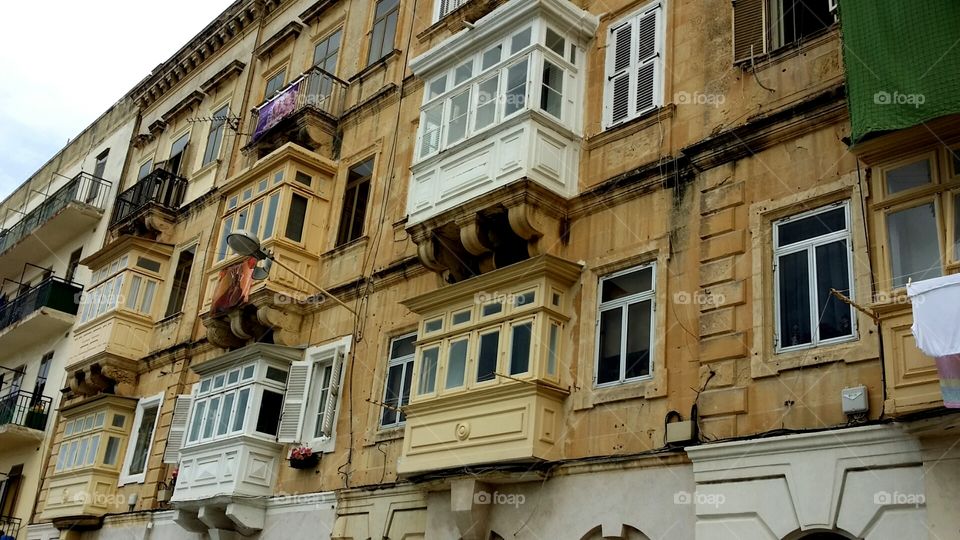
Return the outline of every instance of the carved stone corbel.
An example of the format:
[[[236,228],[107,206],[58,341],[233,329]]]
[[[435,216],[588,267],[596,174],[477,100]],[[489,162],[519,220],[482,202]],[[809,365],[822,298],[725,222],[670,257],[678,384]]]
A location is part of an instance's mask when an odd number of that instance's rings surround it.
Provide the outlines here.
[[[269,305],[262,305],[257,308],[257,318],[259,322],[273,330],[273,342],[280,345],[293,346],[303,341],[299,339],[302,320],[302,315],[292,312],[288,310]]]
[[[246,341],[238,337],[232,332],[230,324],[226,320],[217,318],[205,318],[203,321],[207,334],[207,339],[214,345],[221,348],[230,349],[242,346]]]
[[[489,485],[472,478],[461,478],[451,481],[451,510],[462,540],[486,540],[488,532],[488,521],[492,492]]]
[[[528,252],[531,257],[540,255],[538,243],[540,238],[544,235],[545,228],[542,214],[536,207],[525,202],[522,202],[507,208],[509,224],[514,233],[528,242]]]

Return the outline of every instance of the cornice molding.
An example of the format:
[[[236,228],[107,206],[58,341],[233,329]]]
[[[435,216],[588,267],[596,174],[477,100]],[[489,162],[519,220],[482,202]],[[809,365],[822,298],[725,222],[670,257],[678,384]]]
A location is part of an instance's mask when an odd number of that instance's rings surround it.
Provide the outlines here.
[[[256,48],[254,53],[258,60],[262,60],[283,44],[289,39],[295,39],[304,30],[304,25],[295,21],[291,21]]]
[[[299,14],[298,18],[306,24],[311,24],[311,22],[323,15],[327,10],[335,4],[338,0],[319,0]]]
[[[181,113],[199,105],[203,100],[205,94],[198,90],[194,90],[180,101],[161,115],[161,120],[167,124],[171,124],[176,117]]]
[[[234,60],[226,66],[208,79],[200,86],[200,90],[206,94],[210,94],[217,89],[220,85],[231,77],[240,74],[247,64],[239,60]]]

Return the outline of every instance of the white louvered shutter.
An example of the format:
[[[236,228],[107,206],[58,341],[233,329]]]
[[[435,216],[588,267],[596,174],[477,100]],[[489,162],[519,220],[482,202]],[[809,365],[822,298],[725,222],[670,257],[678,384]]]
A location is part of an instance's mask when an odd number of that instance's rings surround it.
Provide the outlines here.
[[[278,441],[286,443],[300,442],[304,415],[307,402],[312,362],[308,361],[295,361],[290,366],[278,433]]]
[[[179,453],[184,442],[192,401],[192,396],[188,394],[176,396],[174,409],[169,432],[166,441],[163,457],[163,463],[168,464],[175,464],[179,462]]]
[[[658,30],[662,9],[658,7],[653,10],[641,15],[637,22],[637,74],[635,111],[637,115],[652,109],[659,104],[659,65],[662,60],[659,49]]]
[[[633,26],[632,22],[627,22],[611,30],[610,41],[607,47],[607,80],[606,103],[608,125],[612,125],[622,121],[630,116],[630,98],[631,76],[633,64],[632,43]]]
[[[323,434],[328,437],[332,437],[334,428],[334,423],[337,404],[339,400],[340,376],[343,366],[344,353],[339,349],[335,354],[333,359],[327,399],[324,405],[322,429]]]

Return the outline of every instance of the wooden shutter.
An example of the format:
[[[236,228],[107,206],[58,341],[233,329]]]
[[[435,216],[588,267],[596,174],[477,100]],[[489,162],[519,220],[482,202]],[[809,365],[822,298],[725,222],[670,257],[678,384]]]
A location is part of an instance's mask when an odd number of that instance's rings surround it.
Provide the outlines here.
[[[168,464],[175,464],[179,462],[179,453],[184,442],[192,403],[192,396],[188,394],[176,396],[174,410],[163,456],[163,463]]]
[[[340,374],[342,370],[344,355],[343,350],[338,350],[334,356],[331,368],[331,376],[329,384],[327,400],[324,406],[322,427],[322,431],[325,436],[330,437],[333,435],[335,415],[337,404],[339,400]]]
[[[300,442],[303,422],[307,400],[312,362],[308,361],[296,361],[291,364],[289,373],[278,432],[278,441],[286,443]]]
[[[637,26],[638,42],[637,49],[638,53],[635,113],[639,114],[651,109],[658,104],[659,63],[662,61],[659,49],[658,28],[661,23],[660,18],[661,8],[657,8],[642,15],[639,19]]]
[[[734,62],[740,62],[765,53],[764,38],[764,0],[733,0],[733,40]]]
[[[630,81],[634,57],[632,53],[633,23],[629,21],[612,29],[607,47],[607,81],[606,102],[608,125],[614,125],[630,116]]]

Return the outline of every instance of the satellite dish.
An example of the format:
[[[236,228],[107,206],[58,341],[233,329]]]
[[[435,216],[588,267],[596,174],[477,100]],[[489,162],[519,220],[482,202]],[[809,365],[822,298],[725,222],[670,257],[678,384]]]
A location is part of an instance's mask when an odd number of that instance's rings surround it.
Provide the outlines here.
[[[253,279],[258,280],[268,279],[272,265],[272,259],[265,259],[259,262],[254,268],[252,274]]]

